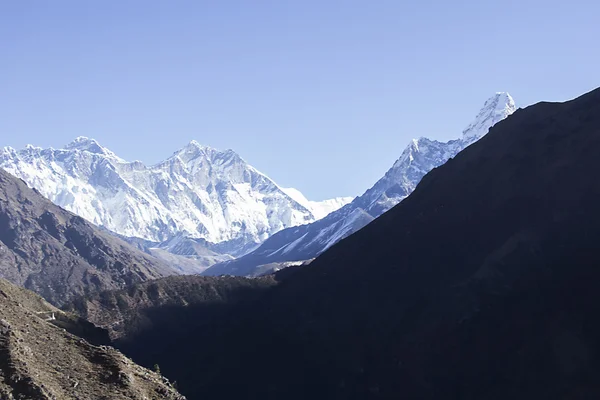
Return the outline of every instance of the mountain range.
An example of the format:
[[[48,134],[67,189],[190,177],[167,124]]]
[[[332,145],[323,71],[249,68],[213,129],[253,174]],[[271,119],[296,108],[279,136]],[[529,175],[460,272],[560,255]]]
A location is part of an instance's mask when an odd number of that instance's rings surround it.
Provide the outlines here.
[[[114,233],[139,249],[171,265],[177,272],[253,276],[312,259],[337,242],[363,227],[408,196],[425,174],[485,135],[491,126],[515,111],[514,101],[508,93],[499,92],[487,100],[475,119],[464,131],[459,139],[441,142],[423,137],[413,140],[386,174],[361,196],[356,198],[344,197],[319,202],[309,201],[298,189],[281,187],[247,163],[232,150],[219,151],[193,141],[164,161],[149,168],[139,161],[127,162],[91,138],[80,137],[62,149],[45,149],[29,146],[19,151],[6,147],[0,153],[0,167],[21,178],[53,202]]]
[[[231,275],[254,276],[269,270],[265,265],[272,265],[271,269],[285,266],[284,262],[309,260],[317,256],[342,239],[357,231],[406,198],[415,188],[426,173],[443,164],[464,149],[487,134],[490,128],[513,113],[516,109],[514,101],[508,93],[499,92],[487,100],[475,118],[462,133],[460,138],[446,142],[441,142],[423,137],[412,140],[396,162],[374,186],[345,206],[331,213],[321,220],[300,226],[281,230],[266,240],[261,246],[249,253],[234,260],[228,260],[217,264],[204,271],[204,275]]]
[[[595,247],[600,239],[600,185],[595,178],[600,141],[600,88],[566,103],[540,103],[516,111],[489,104],[477,119],[490,124],[472,123],[459,140],[463,149],[426,173],[406,197],[359,230],[329,246],[310,263],[286,261],[287,268],[259,278],[172,275],[174,268],[51,202],[21,180],[0,169],[0,274],[14,283],[0,279],[0,397],[17,399],[96,398],[184,399],[175,387],[190,399],[216,398],[355,399],[584,399],[600,397],[600,322],[598,318],[600,256]],[[401,192],[399,187],[365,198],[363,210],[367,215]],[[413,142],[418,151],[403,154],[415,171],[426,141]],[[174,247],[202,246],[201,240],[180,236],[171,240]],[[61,310],[15,283],[37,291]],[[483,135],[471,134],[474,129],[486,130]]]
[[[253,248],[277,231],[293,226],[312,222],[349,202],[349,198],[334,199],[323,202],[310,202],[296,189],[282,189],[270,179],[245,162],[240,156],[231,150],[219,151],[193,141],[164,161],[148,168],[139,161],[127,162],[91,138],[79,137],[61,149],[45,149],[29,146],[19,151],[6,147],[0,153],[0,167],[23,180],[56,204],[128,240],[142,249],[175,264],[182,272],[198,272],[215,262],[241,255]],[[166,252],[184,256],[189,260],[169,256]]]
[[[0,169],[0,277],[36,292],[55,305],[60,305],[79,294],[87,294],[102,290],[122,288],[135,283],[176,273],[173,268],[160,260],[136,249],[78,216],[55,205],[35,190],[30,188],[21,180]]]
[[[148,329],[137,329],[121,349],[144,366],[157,362],[190,399],[216,398],[329,399],[537,399],[591,399],[600,397],[600,331],[599,308],[600,254],[596,248],[600,237],[600,184],[595,176],[600,145],[600,88],[571,101],[563,103],[539,103],[520,110],[494,125],[484,137],[427,174],[408,197],[362,229],[330,247],[308,266],[286,268],[275,275],[279,284],[251,288],[242,278],[226,277],[195,279],[198,293],[206,293],[205,302],[197,296],[193,305],[171,303],[161,298],[174,289],[178,299],[184,299],[186,277],[164,278],[152,284],[136,284],[130,292],[110,291],[83,303],[90,318],[106,316],[120,298],[124,310],[133,310],[130,315],[154,317]],[[230,293],[237,293],[232,303],[227,302]]]

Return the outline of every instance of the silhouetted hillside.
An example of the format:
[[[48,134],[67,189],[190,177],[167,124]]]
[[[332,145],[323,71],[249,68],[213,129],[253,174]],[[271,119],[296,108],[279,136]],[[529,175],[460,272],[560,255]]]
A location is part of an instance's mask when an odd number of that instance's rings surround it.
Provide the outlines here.
[[[234,304],[240,301],[249,302],[262,291],[276,284],[275,276],[270,276],[254,279],[239,277],[205,277],[191,275],[189,276],[174,276],[141,283],[122,290],[107,291],[88,296],[80,296],[65,307],[97,325],[108,330],[112,340],[132,338],[142,332],[158,329],[164,334],[164,325],[175,331],[182,330],[182,324],[189,325],[190,321],[177,319],[183,314],[186,318],[189,308],[200,307],[217,307]],[[206,324],[206,317],[196,322]]]
[[[596,179],[600,150],[600,89],[567,103],[541,103],[518,111],[492,128],[488,135],[427,175],[408,198],[360,231],[332,247],[308,266],[297,269],[280,284],[220,314],[217,305],[194,308],[175,307],[193,327],[205,314],[216,316],[199,328],[175,330],[158,326],[150,334],[136,336],[133,346],[121,348],[146,365],[155,361],[190,399],[219,398],[270,399],[355,399],[376,398],[437,399],[587,399],[600,397],[600,292],[597,288],[600,278],[600,210],[600,181]],[[152,349],[151,359],[144,349]]]

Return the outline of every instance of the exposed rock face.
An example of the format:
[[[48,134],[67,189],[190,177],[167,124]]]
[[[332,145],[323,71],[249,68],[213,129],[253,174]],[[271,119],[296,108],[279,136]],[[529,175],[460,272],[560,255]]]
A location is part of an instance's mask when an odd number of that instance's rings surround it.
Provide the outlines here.
[[[33,293],[15,286],[0,278],[0,399],[27,399],[44,400],[67,399],[117,399],[185,400],[168,382],[158,374],[137,365],[118,351],[110,347],[102,346],[97,347],[53,324],[58,319],[69,319],[62,311],[55,308]]]
[[[31,189],[21,180],[0,169],[0,277],[36,292],[54,304],[60,305],[77,294],[85,294],[108,289],[118,289],[134,283],[173,274],[173,270],[163,262],[138,250],[87,222],[82,218],[64,210],[53,204],[36,191]]]

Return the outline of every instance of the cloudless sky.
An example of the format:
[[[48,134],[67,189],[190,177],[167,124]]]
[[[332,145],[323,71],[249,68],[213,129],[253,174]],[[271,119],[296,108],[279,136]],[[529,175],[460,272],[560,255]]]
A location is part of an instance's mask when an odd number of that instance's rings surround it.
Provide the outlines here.
[[[509,91],[521,107],[543,100],[563,101],[600,86],[600,1],[559,0],[488,1],[316,0],[218,0],[210,1],[115,0],[95,1],[67,0],[0,0],[0,145],[21,148],[28,143],[59,148],[79,135],[92,137],[124,158],[152,164],[166,158],[191,140],[220,149],[235,149],[244,159],[283,186],[294,186],[313,200],[345,195],[359,195],[381,177],[398,157],[411,138],[422,136],[443,140],[458,137],[487,99],[497,91]]]

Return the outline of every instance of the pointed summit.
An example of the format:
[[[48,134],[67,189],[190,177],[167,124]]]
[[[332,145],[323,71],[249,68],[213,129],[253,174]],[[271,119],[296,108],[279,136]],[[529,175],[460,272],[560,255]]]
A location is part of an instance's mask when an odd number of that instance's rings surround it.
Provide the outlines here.
[[[169,162],[171,160],[175,160],[177,159],[182,162],[187,163],[190,161],[207,154],[211,150],[215,150],[207,146],[201,144],[195,140],[192,140],[184,146],[178,150],[174,152],[172,156],[168,158],[165,162]]]
[[[107,156],[113,158],[121,160],[113,152],[102,146],[94,139],[83,136],[80,136],[68,144],[63,148],[66,150],[75,150],[84,151],[95,154]]]
[[[411,141],[397,160],[384,176],[362,195],[354,199],[350,203],[315,222],[284,230],[273,235],[265,243],[246,255],[235,260],[217,264],[203,273],[206,275],[243,275],[254,276],[265,272],[261,269],[266,265],[286,265],[285,263],[315,258],[334,244],[357,231],[392,208],[412,193],[424,176],[431,170],[440,166],[488,132],[490,127],[515,111],[514,101],[508,93],[497,93],[486,101],[474,122],[463,133],[464,137],[444,142],[422,137]]]
[[[230,149],[224,151],[208,146],[201,144],[195,140],[191,140],[189,143],[179,150],[174,153],[167,161],[177,158],[181,161],[186,164],[205,157],[213,162],[223,162],[226,160],[232,160],[241,161],[246,164],[236,152]]]
[[[208,150],[215,150],[208,146],[206,146],[202,144],[195,140],[192,140],[179,150],[175,152],[175,154],[188,153],[198,153],[199,151],[204,152]]]
[[[88,151],[94,153],[98,153],[102,154],[106,149],[104,148],[94,139],[83,136],[80,136],[68,144],[64,148],[67,150],[75,150]]]
[[[186,148],[199,148],[201,149],[207,147],[200,144],[200,143],[195,140],[191,140],[185,147]]]
[[[498,92],[486,101],[473,122],[463,131],[463,139],[469,142],[473,142],[479,139],[485,135],[493,125],[512,114],[516,109],[514,101],[508,92]]]

